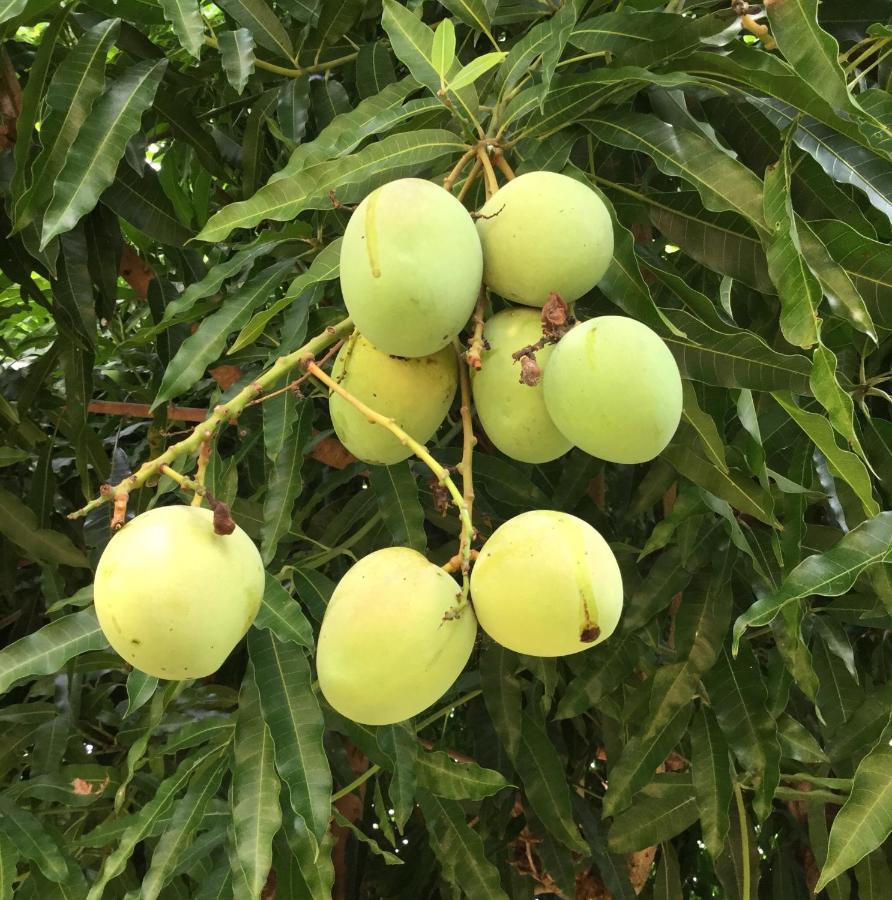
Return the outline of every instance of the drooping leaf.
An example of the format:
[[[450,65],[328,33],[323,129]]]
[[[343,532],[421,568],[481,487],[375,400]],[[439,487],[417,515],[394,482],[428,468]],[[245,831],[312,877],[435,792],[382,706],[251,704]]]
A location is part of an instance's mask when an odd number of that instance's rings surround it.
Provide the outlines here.
[[[200,58],[200,52],[204,42],[204,26],[197,0],[160,0],[160,4],[163,10],[165,19],[170,22],[182,46],[196,59]]]
[[[423,526],[424,522],[424,513],[418,497],[418,489],[412,470],[408,462],[391,466],[374,466],[370,468],[369,483],[376,496],[381,514],[393,540],[394,546],[406,546],[423,553],[428,545]]]
[[[608,846],[614,853],[628,853],[647,848],[668,840],[685,830],[696,821],[699,815],[696,798],[689,776],[678,774],[669,776],[661,776],[639,793],[632,805],[617,815],[614,819],[609,832]]]
[[[221,55],[221,61],[229,83],[235,90],[237,94],[241,95],[255,69],[254,40],[250,31],[246,28],[241,28],[230,31],[224,31],[217,34],[218,45]]]
[[[695,714],[691,732],[692,756],[692,778],[699,809],[704,842],[711,856],[716,859],[722,850],[729,827],[729,811],[732,791],[730,762],[727,743],[713,713],[702,704]]]
[[[299,605],[277,579],[267,572],[262,603],[254,623],[256,627],[268,630],[281,641],[289,641],[312,650],[314,646],[312,630]]]
[[[265,0],[221,0],[219,5],[237,22],[251,33],[256,43],[288,61],[293,61],[294,49],[287,31]]]

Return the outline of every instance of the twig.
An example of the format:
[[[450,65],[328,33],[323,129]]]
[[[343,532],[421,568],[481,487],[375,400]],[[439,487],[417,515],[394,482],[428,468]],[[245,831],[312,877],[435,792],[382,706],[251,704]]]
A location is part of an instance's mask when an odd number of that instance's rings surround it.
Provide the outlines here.
[[[143,486],[149,478],[161,471],[161,467],[170,464],[179,458],[197,452],[209,433],[213,437],[227,422],[238,417],[248,404],[253,399],[266,387],[301,362],[314,356],[348,334],[353,328],[353,322],[348,317],[336,325],[330,326],[299,349],[276,359],[272,366],[250,383],[226,403],[217,405],[210,416],[196,426],[187,438],[169,447],[158,457],[143,464],[136,472],[114,487],[108,486],[99,496],[68,516],[71,520],[86,516],[91,510]]]
[[[482,170],[482,164],[479,159],[477,159],[458,194],[458,201],[463,202],[470,188],[476,180]]]
[[[462,524],[461,543],[463,582],[461,600],[455,613],[459,615],[467,602],[469,587],[467,573],[470,567],[470,554],[473,529],[469,510],[461,493],[445,468],[431,456],[426,447],[417,441],[397,425],[395,421],[372,409],[351,394],[310,359],[304,363],[306,370],[331,390],[337,393],[350,403],[370,421],[380,425],[390,431],[400,443],[409,448],[431,471],[439,484],[446,488],[459,512]]]
[[[482,285],[474,311],[472,320],[474,324],[474,328],[471,340],[464,358],[470,367],[478,371],[482,368],[481,354],[483,350],[487,349],[486,342],[483,336],[484,326],[484,316],[488,299],[485,287]]]
[[[307,372],[278,390],[267,393],[251,401],[248,406],[258,405],[274,397],[287,392],[297,392],[300,385],[310,378],[310,373]],[[334,355],[335,355],[344,343],[343,339],[341,339],[329,349],[323,357],[317,362],[320,366],[324,365]]]
[[[444,188],[451,191],[454,185],[461,173],[470,161],[476,157],[476,147],[472,147],[463,154],[447,177],[444,180]]]
[[[473,449],[477,442],[473,432],[473,421],[471,411],[471,393],[468,369],[461,355],[461,346],[456,338],[456,355],[459,372],[461,399],[460,413],[462,422],[463,440],[463,448],[461,460],[457,468],[462,477],[463,495],[464,503],[467,510],[467,522],[463,519],[462,528],[470,527],[470,535],[462,534],[460,542],[463,551],[466,544],[469,548],[474,539],[473,518],[473,508],[475,496],[473,480]],[[469,552],[463,555],[461,570],[464,578],[469,574],[471,560]]]
[[[155,413],[151,411],[149,404],[96,400],[91,400],[88,404],[88,412],[106,415],[126,416],[144,418],[154,418]],[[196,422],[204,422],[208,416],[206,408],[180,407],[169,405],[166,410],[167,421]]]
[[[212,439],[212,435],[209,431],[205,436],[201,443],[198,456],[195,482],[199,485],[203,487],[205,483],[206,470],[209,462],[213,446]],[[196,492],[192,500],[192,506],[201,506],[202,498],[202,494]]]
[[[498,191],[498,184],[492,164],[487,150],[485,146],[481,144],[477,149],[478,159],[482,162],[486,191],[486,198],[488,199]]]
[[[508,181],[515,179],[516,175],[511,167],[508,163],[500,149],[497,149],[494,154],[495,164],[506,178]]]
[[[295,78],[310,74],[326,72],[357,59],[358,53],[352,53],[326,62],[318,62],[308,66],[293,68],[282,67],[260,59],[255,59],[254,64],[258,68],[284,76]],[[211,36],[205,36],[205,44],[218,50],[218,43],[216,38]]]

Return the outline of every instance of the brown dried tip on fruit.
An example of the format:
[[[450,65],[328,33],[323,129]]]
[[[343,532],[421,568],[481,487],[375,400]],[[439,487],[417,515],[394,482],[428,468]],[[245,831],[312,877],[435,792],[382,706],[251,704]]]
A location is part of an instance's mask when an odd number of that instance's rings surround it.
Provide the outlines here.
[[[552,292],[542,309],[541,319],[544,336],[553,341],[559,340],[575,322],[568,305],[559,294]]]
[[[229,505],[222,501],[215,501],[212,503],[213,515],[213,524],[215,533],[219,535],[231,535],[237,526],[232,518]]]
[[[537,362],[534,354],[530,353],[529,355],[525,355],[520,358],[521,370],[520,379],[520,383],[532,387],[538,385],[541,379],[542,372]]]
[[[580,634],[580,640],[586,643],[590,643],[596,640],[600,635],[600,628],[594,624],[583,629]]]

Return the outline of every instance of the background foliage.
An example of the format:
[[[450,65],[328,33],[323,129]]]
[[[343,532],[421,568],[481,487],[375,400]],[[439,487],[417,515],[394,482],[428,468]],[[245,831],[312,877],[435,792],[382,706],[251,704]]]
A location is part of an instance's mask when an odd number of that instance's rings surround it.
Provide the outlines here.
[[[892,321],[892,29],[884,0],[775,0],[746,20],[724,0],[450,0],[441,4],[366,0],[0,0],[0,582],[0,691],[0,898],[222,897],[354,898],[645,897],[807,898],[819,880],[831,900],[892,897],[887,835],[892,827],[892,738],[889,646],[892,446],[888,388]],[[578,304],[583,317],[620,310],[659,330],[685,375],[684,421],[668,451],[648,466],[607,466],[579,452],[538,468],[500,458],[478,431],[476,524],[483,535],[524,508],[559,508],[590,520],[611,543],[623,567],[627,605],[619,632],[596,650],[562,660],[521,658],[483,639],[455,688],[427,718],[381,729],[355,726],[321,705],[312,683],[314,635],[333,585],[355,558],[392,542],[415,546],[440,563],[455,553],[458,519],[438,513],[426,471],[414,463],[369,471],[336,445],[318,389],[253,406],[220,438],[209,465],[208,482],[261,547],[270,574],[262,613],[247,639],[213,679],[166,684],[129,670],[107,647],[91,610],[90,571],[109,536],[107,505],[77,524],[64,518],[107,481],[116,482],[272,361],[344,315],[337,288],[338,242],[353,203],[381,183],[407,174],[442,179],[475,135],[473,117],[498,138],[514,168],[564,170],[602,190],[616,212],[616,259],[597,290]],[[433,446],[439,461],[458,462],[462,430],[457,409]],[[130,513],[176,500],[168,477],[131,497]],[[455,24],[457,63],[433,33],[444,16]],[[483,202],[479,182],[467,194],[471,209]]]

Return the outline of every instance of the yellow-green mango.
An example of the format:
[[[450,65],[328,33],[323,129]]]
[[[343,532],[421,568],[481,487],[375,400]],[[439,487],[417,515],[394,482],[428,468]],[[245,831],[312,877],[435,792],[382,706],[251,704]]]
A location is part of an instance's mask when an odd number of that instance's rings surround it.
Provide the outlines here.
[[[346,717],[362,724],[385,725],[409,719],[436,702],[452,685],[468,661],[476,637],[476,618],[468,604],[457,617],[453,615],[461,596],[456,580],[413,549],[393,547],[372,552],[354,565],[339,582],[326,609],[319,635],[316,660],[320,689],[333,708]]]
[[[537,341],[542,335],[540,312],[526,308],[514,308],[497,313],[485,323],[484,335],[490,347],[481,356],[482,369],[472,372],[472,389],[477,414],[487,435],[495,446],[508,457],[525,463],[542,463],[553,460],[567,452],[573,446],[556,428],[545,407],[542,383],[532,386],[520,383],[521,366],[512,356],[514,352]],[[553,347],[549,345],[536,353],[537,364],[542,372],[546,369]]]
[[[187,506],[157,507],[133,518],[111,538],[99,561],[94,579],[94,604],[100,626],[113,648],[129,663],[146,674],[166,679],[196,678],[214,674],[251,625],[262,601],[265,575],[259,551],[239,526],[229,535],[215,534],[211,510]]]
[[[340,282],[345,304],[359,331],[384,352],[405,357],[420,357],[434,353],[452,341],[468,321],[479,293],[482,270],[482,253],[474,224],[467,210],[452,194],[436,184],[416,178],[404,178],[387,184],[370,193],[352,214],[343,237],[340,256]]]
[[[630,318],[619,316],[601,316],[577,325],[560,340],[552,355],[543,381],[546,406],[554,423],[564,436],[589,454],[610,462],[631,464],[650,461],[665,449],[678,427],[682,409],[682,388],[679,369],[671,352],[661,338],[648,327]]]
[[[392,419],[415,440],[425,443],[434,435],[448,412],[457,387],[457,358],[451,345],[432,355],[418,358],[395,357],[380,351],[361,335],[355,333],[338,352],[331,376],[350,393],[372,409]],[[391,465],[410,457],[413,453],[383,426],[370,421],[343,397],[331,390],[329,398],[330,416],[339,439],[354,456],[371,464]]]
[[[485,543],[472,571],[471,596],[480,626],[498,643],[519,653],[543,657],[569,655],[589,648],[607,639],[616,628],[622,611],[623,589],[620,571],[612,551],[598,532],[585,521],[566,513],[544,510],[533,510],[514,517],[499,527]]]
[[[507,299],[533,307],[542,307],[553,291],[570,304],[593,288],[606,272],[612,258],[614,241],[610,215],[600,197],[585,184],[559,173],[540,171],[522,174],[501,187],[481,208],[477,228],[483,248],[484,281],[489,288]]]

